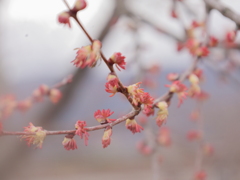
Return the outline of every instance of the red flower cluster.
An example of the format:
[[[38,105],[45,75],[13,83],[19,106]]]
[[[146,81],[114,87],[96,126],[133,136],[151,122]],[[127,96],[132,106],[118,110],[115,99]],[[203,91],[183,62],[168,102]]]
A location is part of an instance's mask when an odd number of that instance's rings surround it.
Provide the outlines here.
[[[58,17],[58,22],[63,24],[67,24],[69,27],[70,29],[71,27],[70,21],[70,17],[71,17],[69,12],[63,12],[59,14]]]
[[[73,150],[77,149],[77,145],[75,139],[74,141],[73,137],[68,137],[68,135],[66,135],[62,143],[62,144],[66,150]]]
[[[118,91],[118,86],[119,88],[118,82],[118,78],[112,73],[110,73],[107,78],[107,83],[105,85],[105,89],[106,87],[105,91],[109,93],[113,93],[109,96],[111,97],[115,95]]]
[[[200,42],[193,38],[192,38],[188,40],[185,45],[188,49],[191,54],[197,56],[205,57],[208,56],[209,52],[208,48],[205,46],[201,46]]]
[[[177,93],[179,101],[178,107],[179,106],[182,104],[184,98],[185,99],[187,97],[187,93],[186,90],[187,92],[187,87],[179,81],[175,81],[170,85],[165,85],[165,86],[170,88],[170,90],[168,91],[175,93]]]
[[[129,129],[134,134],[139,132],[140,134],[141,130],[144,130],[142,129],[144,128],[137,124],[137,123],[134,119],[127,119],[126,121],[126,125],[125,125],[127,129]]]
[[[110,112],[112,111],[109,109],[105,110],[103,109],[102,111],[98,110],[94,113],[94,116],[96,120],[100,123],[112,122],[116,120],[114,119],[109,119],[108,117],[112,115],[114,112]]]
[[[106,128],[106,131],[105,129],[104,134],[102,138],[102,142],[103,148],[105,148],[109,145],[110,145],[111,142],[112,128]]]
[[[82,121],[78,120],[75,125],[76,130],[75,134],[79,136],[80,136],[81,140],[84,136],[84,141],[86,146],[88,145],[88,141],[89,133],[88,133],[86,128],[85,128],[87,125],[85,121]]]
[[[76,13],[77,12],[86,8],[87,4],[85,0],[76,0],[75,4],[71,11]]]
[[[124,69],[125,70],[126,61],[125,63],[124,59],[125,61],[125,56],[122,56],[122,54],[118,52],[119,53],[115,53],[110,57],[109,62],[111,64],[116,64],[116,66],[119,71],[121,71],[120,68]]]
[[[101,57],[100,53],[102,45],[100,41],[98,40],[94,40],[92,44],[92,45],[85,46],[79,49],[78,49],[76,58],[72,61],[75,66],[81,68],[85,68],[86,66],[93,67],[95,66],[97,62]]]
[[[139,88],[139,87],[141,83],[141,82],[134,84],[127,87],[128,93],[130,94],[130,98],[132,98],[132,100],[133,104],[137,106],[138,104],[139,103],[144,105],[144,112],[149,115],[153,113],[152,108],[153,100],[154,100],[150,95],[149,93],[143,91],[143,89]]]
[[[29,126],[25,127],[24,128],[24,132],[29,133],[35,133],[35,135],[22,135],[21,138],[25,139],[25,142],[26,140],[28,146],[32,145],[30,144],[36,145],[37,148],[42,148],[42,145],[44,140],[46,136],[46,131],[41,127],[37,127],[35,126],[31,123],[29,123]]]

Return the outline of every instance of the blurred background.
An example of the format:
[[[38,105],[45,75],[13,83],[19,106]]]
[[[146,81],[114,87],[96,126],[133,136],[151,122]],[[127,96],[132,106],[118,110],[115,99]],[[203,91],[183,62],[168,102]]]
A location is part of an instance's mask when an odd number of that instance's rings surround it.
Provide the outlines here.
[[[90,44],[88,40],[82,31],[72,19],[72,29],[57,22],[57,15],[67,9],[61,0],[0,0],[0,86],[1,96],[7,94],[14,94],[18,100],[22,100],[30,95],[40,84],[54,85],[70,74],[74,74],[74,78],[72,83],[62,88],[63,98],[57,105],[53,105],[49,100],[36,104],[26,113],[14,112],[4,123],[4,129],[11,131],[20,131],[31,122],[48,130],[73,129],[76,120],[85,120],[89,126],[98,125],[93,115],[96,110],[109,108],[115,112],[110,118],[117,118],[130,111],[131,107],[124,97],[118,94],[110,98],[104,87],[108,70],[103,62],[92,69],[79,70],[70,63],[75,57],[75,49]],[[158,156],[140,154],[136,148],[136,143],[145,138],[146,132],[133,134],[125,128],[124,123],[114,126],[111,145],[103,150],[101,142],[103,130],[90,132],[89,145],[85,146],[83,141],[76,137],[79,150],[71,151],[66,151],[61,144],[64,136],[47,136],[41,149],[30,148],[16,136],[8,136],[0,137],[0,180],[37,180],[44,179],[49,180],[82,179],[86,180],[101,179],[148,179],[181,180],[192,179],[197,152],[199,147],[197,142],[189,142],[186,137],[186,133],[190,130],[196,128],[196,124],[189,120],[190,113],[196,108],[196,102],[188,98],[179,109],[177,105],[178,100],[174,96],[169,111],[170,115],[165,126],[169,128],[171,132],[172,143],[171,147],[159,147],[159,154],[162,158],[162,162],[156,162]],[[186,0],[177,4],[177,9],[182,22],[171,17],[171,10],[173,6],[173,1],[167,0],[97,0],[88,0],[87,8],[78,13],[78,17],[91,36],[102,41],[103,45],[102,49],[106,57],[110,57],[114,52],[121,52],[126,58],[127,68],[118,73],[124,85],[129,85],[147,78],[154,82],[153,86],[143,87],[146,91],[151,93],[154,97],[158,97],[168,90],[164,84],[170,84],[165,77],[171,72],[180,73],[190,66],[193,58],[187,50],[177,51],[177,42],[186,39],[183,26],[187,27],[191,25],[192,20],[203,21],[205,17],[205,7],[202,0]],[[240,179],[240,146],[239,142],[240,130],[240,99],[239,92],[240,88],[239,49],[225,49],[220,47],[211,49],[211,56],[198,66],[204,70],[205,80],[201,87],[210,94],[210,98],[201,107],[202,116],[204,120],[204,139],[214,147],[214,154],[209,157],[204,157],[202,165],[209,179],[213,180]],[[214,9],[210,14],[208,27],[210,33],[222,41],[226,32],[235,29],[235,24],[230,20],[224,17]],[[227,6],[239,14],[240,0],[220,0]],[[236,63],[235,72],[226,71],[230,59],[234,59]],[[152,130],[157,131],[155,120],[153,116],[148,120]],[[149,72],[152,67],[159,66],[159,71],[154,74]],[[70,5],[74,5],[74,0],[69,0]],[[240,39],[238,34],[236,44]]]

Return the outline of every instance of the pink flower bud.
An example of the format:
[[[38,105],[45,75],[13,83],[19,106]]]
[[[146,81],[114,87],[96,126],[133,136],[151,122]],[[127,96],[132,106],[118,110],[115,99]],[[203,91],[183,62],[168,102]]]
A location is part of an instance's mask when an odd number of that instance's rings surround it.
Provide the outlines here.
[[[72,11],[76,13],[77,12],[86,8],[87,4],[85,0],[76,0],[75,4],[72,10]]]
[[[81,140],[84,136],[84,141],[86,146],[88,145],[88,141],[89,133],[88,133],[86,128],[85,128],[87,125],[85,121],[82,121],[78,120],[75,125],[76,130],[75,134],[79,136],[80,136]]]
[[[94,116],[96,120],[100,123],[103,123],[108,122],[109,119],[107,117],[111,116],[114,112],[110,112],[112,111],[109,109],[105,110],[103,109],[102,111],[98,110],[94,113]]]
[[[106,128],[106,130],[105,130],[102,138],[102,142],[103,148],[105,148],[110,145],[111,141],[112,132],[112,128]]]
[[[130,130],[134,134],[139,132],[140,133],[143,128],[139,125],[137,123],[134,119],[127,119],[126,122],[125,127],[126,125],[126,128]]]
[[[36,145],[37,148],[42,148],[42,145],[44,140],[46,136],[46,131],[41,127],[37,127],[35,126],[31,123],[29,123],[29,126],[25,127],[24,128],[24,132],[29,133],[37,133],[34,135],[23,135],[20,137],[26,141],[28,146],[32,145]]]
[[[70,20],[70,16],[69,12],[62,12],[62,13],[58,15],[58,22],[63,24],[67,24],[69,27],[70,29],[71,27]]]
[[[125,56],[122,56],[122,54],[118,52],[119,53],[115,53],[110,57],[109,62],[113,64],[116,64],[117,69],[120,71],[121,71],[120,68],[125,69],[126,62],[123,60],[125,60]]]
[[[73,135],[67,135],[64,137],[64,141],[63,139],[62,144],[66,150],[73,150],[77,149],[77,145],[75,140],[73,139]]]
[[[168,116],[168,104],[164,101],[160,101],[162,102],[157,103],[157,107],[159,108],[158,114],[157,112],[156,122],[159,127],[161,127],[164,122],[166,122],[166,120]]]
[[[61,94],[60,90],[54,88],[50,90],[50,95],[49,93],[50,100],[53,101],[51,102],[55,104],[59,102],[62,97],[62,92]]]

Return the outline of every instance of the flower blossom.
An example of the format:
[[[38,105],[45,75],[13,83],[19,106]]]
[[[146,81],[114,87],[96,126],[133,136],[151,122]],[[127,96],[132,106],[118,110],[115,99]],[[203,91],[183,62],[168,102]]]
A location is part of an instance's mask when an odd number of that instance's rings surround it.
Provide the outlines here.
[[[71,16],[70,16],[69,12],[63,12],[59,14],[58,17],[58,22],[63,24],[67,24],[69,27],[70,28],[71,28],[70,19]]]
[[[168,104],[164,101],[160,101],[162,102],[158,102],[157,105],[157,106],[159,109],[158,114],[157,112],[156,122],[159,127],[161,127],[164,122],[166,122],[166,120],[168,116]]]
[[[143,91],[143,89],[139,88],[139,87],[141,83],[141,82],[134,84],[127,87],[128,92],[130,95],[132,99],[133,104],[137,106],[139,102],[140,103],[145,105],[143,106],[149,106],[144,108],[149,108],[153,103],[153,99],[149,94],[149,93]]]
[[[44,140],[46,136],[46,131],[41,127],[37,127],[35,126],[31,123],[29,123],[29,126],[25,127],[24,128],[24,132],[29,133],[36,133],[33,135],[23,135],[20,137],[26,141],[28,146],[32,145],[30,144],[36,145],[36,148],[42,148],[42,145]]]
[[[118,91],[119,84],[118,83],[118,79],[115,74],[110,73],[107,78],[107,83],[105,85],[105,89],[106,87],[105,91],[109,93],[113,93],[109,96],[111,97],[115,95]]]
[[[87,4],[85,0],[76,0],[75,4],[71,11],[76,13],[77,12],[86,8]]]
[[[112,128],[106,128],[106,130],[105,130],[102,138],[102,142],[103,148],[105,148],[110,145],[111,141],[112,132]]]
[[[142,128],[139,124],[137,124],[136,120],[132,119],[127,119],[126,121],[126,125],[125,123],[126,128],[130,130],[134,134],[139,132],[140,134],[141,130],[143,130],[143,126]]]
[[[112,111],[109,109],[105,110],[103,109],[102,111],[98,110],[94,113],[94,116],[96,120],[100,123],[103,123],[115,121],[115,119],[109,119],[108,117],[112,115],[114,112],[110,112]]]
[[[62,97],[62,95],[61,91],[55,88],[51,89],[49,93],[49,97],[51,101],[51,102],[55,104],[59,102]]]
[[[95,66],[97,62],[101,57],[101,55],[100,54],[102,45],[100,41],[98,40],[94,40],[92,44],[92,45],[85,46],[79,49],[78,49],[76,58],[72,61],[75,66],[79,68],[85,68],[86,66],[93,67]]]
[[[75,139],[73,139],[73,136],[75,135],[69,134],[65,136],[63,142],[62,140],[62,144],[66,150],[73,150],[77,149],[77,145]]]
[[[121,71],[120,67],[121,68],[125,70],[126,61],[125,63],[124,59],[125,61],[125,56],[121,56],[123,55],[119,52],[117,53],[115,53],[110,57],[109,62],[112,64],[116,64],[116,66],[119,71]]]
[[[165,86],[170,88],[169,91],[177,94],[178,96],[179,101],[178,106],[179,107],[182,103],[184,98],[185,99],[187,95],[187,87],[179,81],[175,81],[171,84],[173,85],[165,85]]]
[[[201,46],[201,43],[197,40],[193,38],[191,38],[186,42],[186,46],[191,54],[196,56],[205,57],[209,55],[209,51],[207,47],[205,46]]]
[[[163,127],[159,129],[158,138],[157,136],[158,143],[164,146],[170,146],[171,144],[170,130],[166,127]]]
[[[198,77],[197,75],[196,77],[196,75],[192,73],[192,74],[189,75],[188,79],[191,84],[190,88],[189,89],[188,95],[191,97],[193,97],[198,94],[201,93],[201,89],[199,85],[199,81],[200,81]]]
[[[86,146],[88,145],[88,141],[89,133],[88,133],[86,128],[85,128],[87,125],[85,121],[82,121],[78,120],[75,125],[76,130],[75,134],[79,136],[80,136],[81,140],[84,136],[84,141]]]

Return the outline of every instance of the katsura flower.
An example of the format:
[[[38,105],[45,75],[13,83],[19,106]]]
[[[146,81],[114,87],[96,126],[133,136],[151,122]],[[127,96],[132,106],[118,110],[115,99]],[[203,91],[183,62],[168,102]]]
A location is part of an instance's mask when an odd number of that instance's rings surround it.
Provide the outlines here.
[[[109,93],[113,93],[109,96],[111,97],[115,95],[118,91],[118,87],[119,87],[118,83],[118,79],[116,79],[108,81],[105,85],[105,89],[106,87],[105,91]]]
[[[145,105],[143,109],[143,113],[147,116],[155,115],[154,114],[154,107],[153,109],[152,105]]]
[[[87,4],[85,0],[76,0],[75,4],[71,11],[75,13],[86,8]]]
[[[195,173],[194,180],[206,180],[207,174],[206,175],[205,171],[201,170],[201,171]]]
[[[120,71],[121,71],[120,67],[121,68],[125,70],[126,61],[125,63],[124,59],[125,61],[125,56],[121,56],[123,55],[119,52],[117,53],[115,53],[110,57],[109,62],[111,64],[116,64],[117,69]]]
[[[165,146],[170,146],[171,144],[170,130],[166,127],[163,127],[159,129],[159,131],[157,139],[159,144]]]
[[[62,97],[62,95],[61,91],[55,88],[51,89],[50,88],[49,97],[51,101],[51,102],[55,104],[59,102]]]
[[[63,24],[67,24],[69,27],[70,28],[71,28],[70,19],[71,16],[70,16],[69,12],[62,12],[62,13],[58,15],[58,22]]]
[[[73,139],[73,136],[75,135],[69,134],[71,135],[67,135],[65,136],[63,142],[62,140],[62,144],[66,150],[73,150],[77,149],[77,145],[75,139]]]
[[[44,85],[40,85],[39,88],[35,89],[32,94],[32,96],[35,102],[41,102],[43,99],[44,95],[49,95],[50,88],[46,85],[42,84]]]
[[[105,148],[110,145],[111,141],[112,132],[112,128],[109,127],[105,129],[102,139],[102,143],[104,149]]]
[[[78,120],[75,125],[76,130],[75,134],[79,136],[80,136],[81,139],[84,138],[84,141],[86,146],[88,145],[88,141],[89,133],[88,133],[86,128],[85,128],[87,125],[85,121],[82,121]]]
[[[127,119],[126,122],[125,127],[126,125],[126,128],[130,130],[134,134],[139,132],[140,134],[141,130],[144,130],[142,129],[144,128],[137,124],[137,123],[134,119]]]
[[[85,46],[79,49],[78,49],[76,58],[72,61],[75,66],[81,68],[85,68],[86,66],[93,67],[94,67],[99,59],[100,59],[101,55],[100,55],[102,43],[98,40],[94,40],[92,44],[92,45]]]
[[[31,123],[29,123],[29,126],[25,127],[24,128],[24,132],[29,133],[36,133],[33,135],[23,135],[20,137],[26,141],[28,146],[32,145],[36,145],[36,148],[42,148],[42,145],[44,140],[46,136],[46,131],[41,127],[37,127],[35,126]]]
[[[19,110],[24,112],[31,108],[32,104],[32,103],[31,99],[28,99],[18,102],[17,107]]]
[[[143,91],[143,89],[139,88],[139,87],[141,83],[141,82],[134,84],[127,87],[128,93],[129,93],[131,98],[132,98],[132,101],[134,105],[138,105],[138,103],[144,104],[144,106],[148,106],[150,107],[153,103],[153,99],[149,94],[149,93]]]
[[[193,141],[201,139],[202,135],[199,131],[195,130],[192,130],[187,133],[187,138],[189,141]]]
[[[200,81],[197,75],[196,75],[192,73],[192,75],[191,73],[188,77],[188,79],[191,84],[190,88],[189,89],[188,95],[191,97],[193,97],[201,92],[201,89],[199,85],[199,81]]]
[[[158,102],[156,105],[159,109],[158,114],[157,112],[156,122],[159,127],[161,127],[164,122],[166,122],[166,120],[168,116],[168,104],[164,101],[160,101],[162,102]]]
[[[208,44],[210,47],[213,47],[217,46],[218,42],[218,39],[216,37],[212,36],[210,36]]]
[[[166,85],[164,86],[169,87],[169,91],[173,93],[176,93],[178,97],[179,101],[178,108],[182,103],[184,98],[185,99],[187,96],[187,87],[179,81],[175,81],[171,84],[173,85]]]
[[[115,121],[115,119],[109,119],[108,117],[112,115],[114,112],[110,112],[112,111],[109,109],[105,110],[103,109],[102,111],[98,110],[94,113],[94,116],[96,120],[100,123],[103,123]]]

